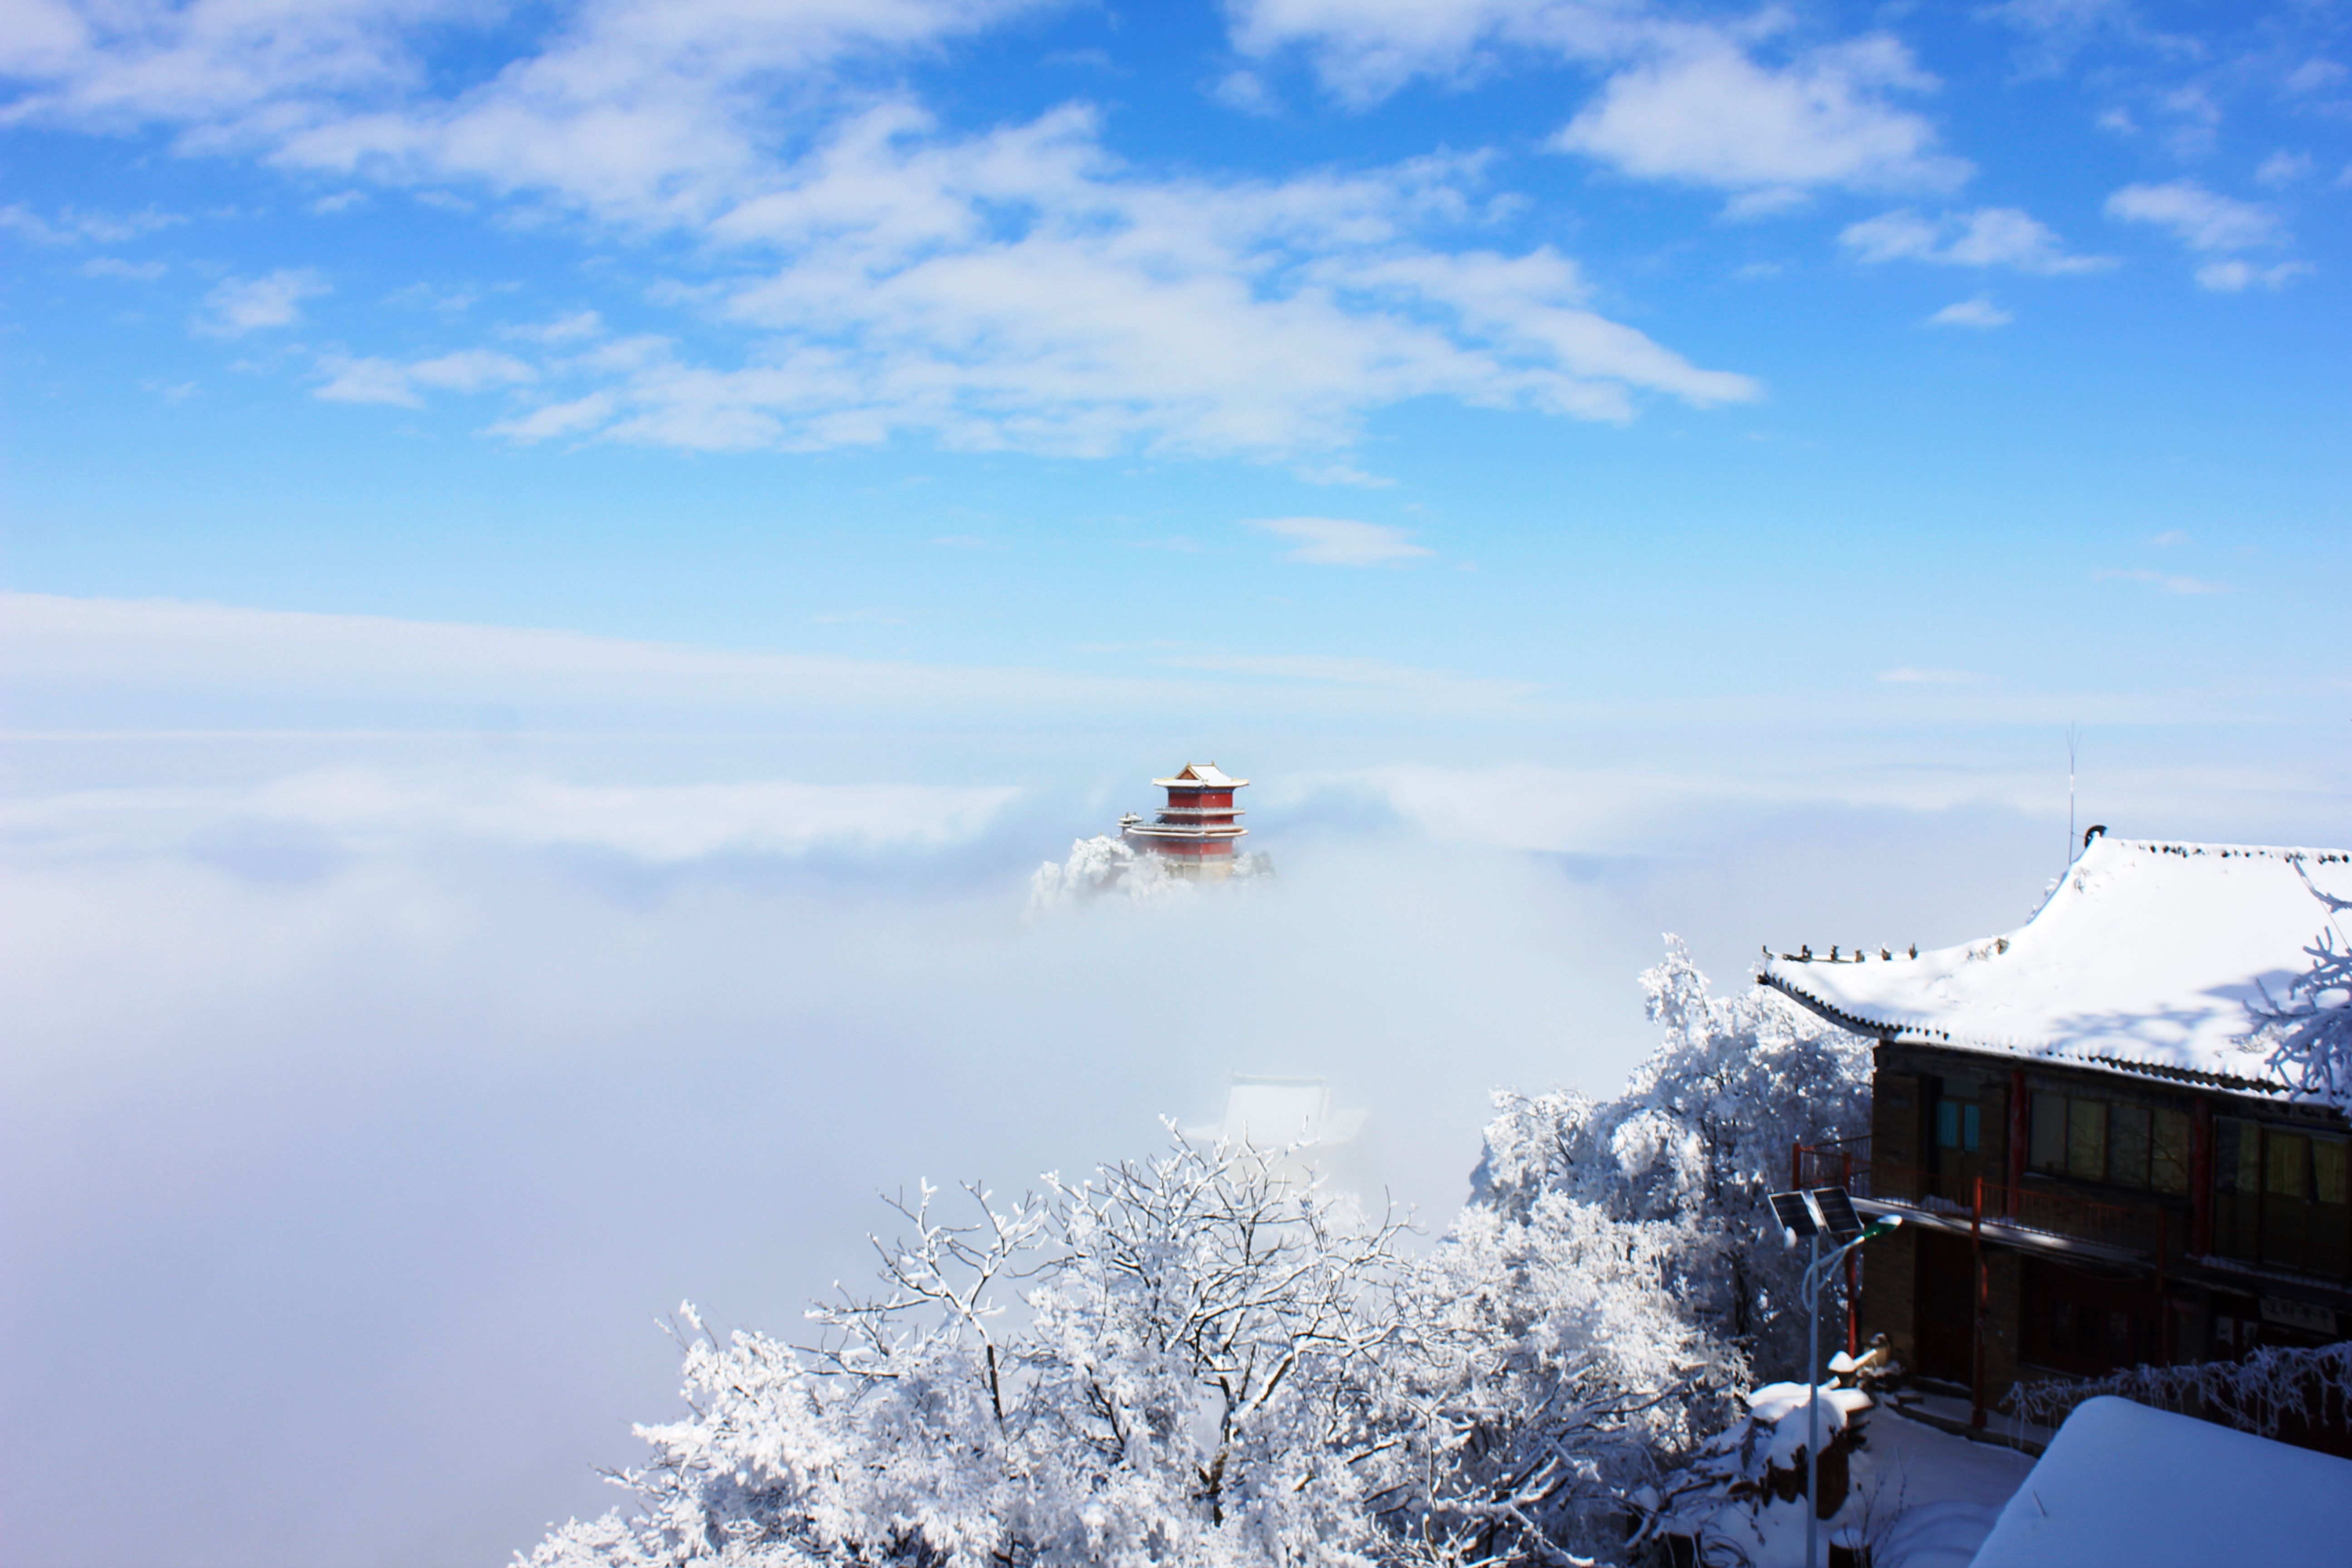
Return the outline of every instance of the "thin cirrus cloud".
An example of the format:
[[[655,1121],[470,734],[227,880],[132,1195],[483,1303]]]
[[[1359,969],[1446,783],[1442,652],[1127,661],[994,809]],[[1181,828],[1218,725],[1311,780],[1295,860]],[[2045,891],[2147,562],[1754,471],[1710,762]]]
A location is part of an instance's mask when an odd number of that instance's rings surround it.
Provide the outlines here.
[[[2276,212],[2265,204],[2248,202],[2210,191],[2194,180],[2183,179],[2158,184],[2136,184],[2116,191],[2105,205],[2110,218],[2149,225],[2169,232],[2189,253],[2206,258],[2191,274],[2200,287],[2215,292],[2236,293],[2255,286],[2274,290],[2315,270],[2308,263],[2292,259],[2264,265],[2244,259],[2237,252],[2275,248],[2286,243],[2287,234]]]
[[[1398,527],[1336,518],[1300,516],[1252,521],[1248,526],[1294,543],[1285,559],[1303,563],[1352,567],[1391,565],[1433,556],[1434,551],[1412,542],[1407,531]]]
[[[1840,244],[1864,264],[1909,259],[1945,265],[2011,268],[2033,274],[2062,275],[2104,270],[2116,265],[2113,258],[2070,254],[2055,232],[2019,208],[1985,207],[1969,213],[1929,216],[1904,207],[1848,226],[1839,236]]]
[[[2093,582],[2116,581],[2141,584],[2168,594],[2180,595],[2210,595],[2229,594],[2235,590],[2229,584],[2177,574],[2166,574],[2148,569],[2103,569],[2093,573]]]
[[[1703,406],[1760,396],[1753,377],[1706,366],[1597,311],[1574,261],[1546,247],[1516,256],[1465,247],[1487,205],[1481,158],[1436,156],[1361,172],[1276,179],[1155,174],[1108,152],[1096,114],[1080,105],[978,134],[946,131],[911,99],[826,93],[843,71],[963,35],[1023,8],[1012,0],[824,0],[753,15],[731,5],[621,0],[556,19],[535,47],[473,87],[436,95],[425,52],[436,16],[402,5],[320,8],[266,27],[216,5],[107,24],[80,19],[0,65],[27,85],[6,111],[16,119],[97,131],[176,124],[184,146],[352,180],[570,210],[618,237],[676,233],[699,244],[654,294],[706,307],[697,348],[657,334],[543,352],[528,368],[540,392],[488,427],[509,440],[604,439],[700,450],[866,447],[913,432],[959,449],[1100,455],[1123,449],[1289,459],[1349,446],[1373,410],[1430,395],[1568,418],[1625,421],[1651,396]],[[223,286],[205,326],[225,335],[297,320],[308,274],[284,272]],[[444,387],[396,360],[355,352],[320,395],[408,405]],[[798,137],[773,133],[778,102],[800,102]]]
[[[380,358],[329,357],[320,362],[329,378],[313,395],[325,401],[420,407],[425,390],[446,390],[463,394],[526,384],[538,379],[532,368],[510,355],[485,350],[468,350],[407,363]]]
[[[1928,325],[1953,326],[1983,330],[1994,329],[2011,324],[2014,319],[2011,313],[1982,296],[1947,305],[1926,319]]]
[[[331,291],[321,274],[309,268],[281,268],[257,278],[231,278],[215,286],[205,297],[203,311],[191,325],[204,336],[237,337],[251,331],[291,325],[301,320],[303,301]]]

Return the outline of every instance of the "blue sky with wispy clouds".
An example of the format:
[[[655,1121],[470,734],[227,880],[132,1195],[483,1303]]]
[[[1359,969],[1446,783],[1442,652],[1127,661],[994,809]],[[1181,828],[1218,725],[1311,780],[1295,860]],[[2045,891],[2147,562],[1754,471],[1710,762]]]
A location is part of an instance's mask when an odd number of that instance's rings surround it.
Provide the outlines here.
[[[492,1562],[597,1492],[674,1381],[647,1316],[683,1297],[772,1328],[858,1259],[877,1185],[1079,1165],[1148,1144],[1158,1113],[1207,1120],[1229,1071],[1317,1071],[1372,1114],[1371,1169],[1442,1225],[1495,1083],[1611,1089],[1643,1046],[1634,973],[1675,929],[1727,986],[1761,942],[1955,942],[2015,924],[2063,861],[2067,726],[2081,726],[2081,817],[2134,834],[2345,844],[2352,688],[2340,632],[2352,535],[2352,15],[2341,3],[1657,5],[1636,0],[1254,0],[1142,6],[981,0],[604,0],[500,7],[410,0],[21,0],[0,10],[0,1553],[68,1566]],[[1254,903],[1022,922],[1024,878],[1189,756],[1251,774],[1250,821],[1283,873]]]

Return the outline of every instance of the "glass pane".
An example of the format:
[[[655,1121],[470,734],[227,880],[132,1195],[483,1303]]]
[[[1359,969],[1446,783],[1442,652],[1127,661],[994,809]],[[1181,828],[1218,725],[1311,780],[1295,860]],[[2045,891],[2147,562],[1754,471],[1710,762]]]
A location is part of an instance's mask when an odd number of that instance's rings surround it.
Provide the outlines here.
[[[2108,1148],[2108,1180],[2118,1184],[2134,1187],[2146,1187],[2148,1178],[2151,1115],[2148,1108],[2119,1103],[2110,1112]]]
[[[2315,1139],[2311,1144],[2315,1198],[2320,1204],[2343,1205],[2352,1201],[2352,1147],[2343,1142]]]
[[[1973,1103],[1965,1103],[1961,1108],[1961,1147],[1969,1152],[1979,1149],[1980,1122],[1980,1107]]]
[[[2069,1100],[2067,1174],[2079,1180],[2098,1181],[2105,1179],[2108,1104],[2102,1100],[2073,1099]]]
[[[2191,1119],[2187,1112],[2159,1109],[2154,1112],[2151,1147],[2150,1184],[2159,1191],[2184,1194],[2189,1190],[2191,1163]]]
[[[1937,1107],[1937,1141],[1939,1147],[1949,1148],[1958,1146],[1958,1105],[1953,1100],[1938,1100]]]
[[[2039,1091],[2032,1095],[2030,1163],[2035,1171],[2063,1173],[2065,1164],[2067,1103],[2065,1096]]]
[[[2310,1140],[2305,1136],[2266,1130],[2263,1140],[2266,1160],[2264,1192],[2283,1197],[2302,1199],[2309,1196]]]

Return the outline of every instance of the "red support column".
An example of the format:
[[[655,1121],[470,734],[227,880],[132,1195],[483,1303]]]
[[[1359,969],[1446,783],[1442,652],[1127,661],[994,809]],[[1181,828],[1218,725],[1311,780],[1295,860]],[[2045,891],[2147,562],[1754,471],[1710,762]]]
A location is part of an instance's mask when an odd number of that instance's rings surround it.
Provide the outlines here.
[[[1971,1252],[1974,1280],[1974,1306],[1972,1330],[1972,1392],[1971,1427],[1980,1429],[1986,1426],[1984,1330],[1989,1291],[1987,1272],[1982,1254],[1981,1229],[1984,1182],[1980,1175],[1974,1181],[1971,1217]]]

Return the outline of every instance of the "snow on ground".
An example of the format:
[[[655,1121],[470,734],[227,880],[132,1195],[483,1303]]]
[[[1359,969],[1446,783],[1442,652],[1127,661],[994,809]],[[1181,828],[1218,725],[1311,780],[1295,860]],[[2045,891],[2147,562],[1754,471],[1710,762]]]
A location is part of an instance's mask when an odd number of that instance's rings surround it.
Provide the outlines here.
[[[1978,1562],[1978,1568],[2156,1568],[2236,1563],[2294,1564],[2342,1563],[2352,1550],[2352,1462],[2110,1396],[2090,1399],[2076,1409],[2004,1510]]]
[[[1866,1414],[1864,1447],[1852,1458],[1852,1489],[1841,1511],[1822,1525],[1824,1562],[1830,1540],[1857,1538],[1874,1544],[1875,1561],[1908,1568],[1966,1568],[2034,1463],[2030,1457],[2003,1446],[1969,1440],[1911,1420],[1883,1405]],[[1738,1503],[1717,1512],[1711,1533],[1738,1546],[1755,1568],[1802,1568],[1805,1544],[1804,1503],[1773,1503],[1758,1511]]]

